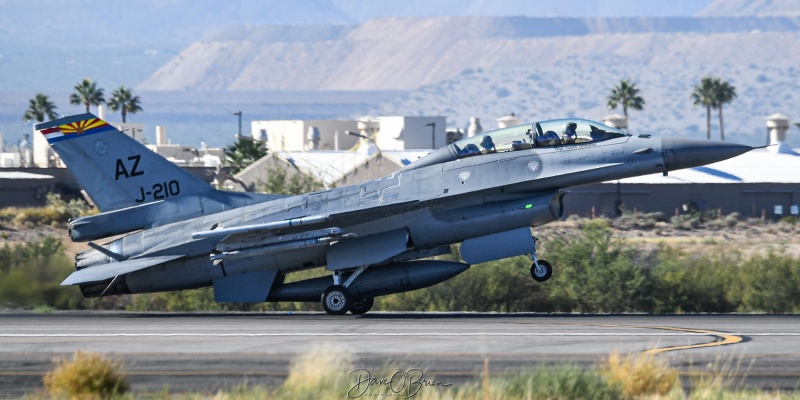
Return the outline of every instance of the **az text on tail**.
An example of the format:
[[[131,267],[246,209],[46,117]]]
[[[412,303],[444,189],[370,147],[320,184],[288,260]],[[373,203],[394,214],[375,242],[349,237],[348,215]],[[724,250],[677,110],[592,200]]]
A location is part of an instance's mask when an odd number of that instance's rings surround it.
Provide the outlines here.
[[[101,211],[110,211],[145,204],[178,196],[194,195],[214,191],[210,185],[196,178],[173,163],[156,154],[137,141],[90,113],[61,118],[36,125],[36,130],[43,134],[50,144],[66,165],[77,181]]]

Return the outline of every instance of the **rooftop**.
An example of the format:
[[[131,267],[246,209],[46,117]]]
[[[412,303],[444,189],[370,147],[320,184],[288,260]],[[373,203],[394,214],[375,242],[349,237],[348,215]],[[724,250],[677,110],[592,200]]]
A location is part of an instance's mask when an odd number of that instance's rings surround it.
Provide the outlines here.
[[[800,183],[800,155],[774,152],[764,149],[757,149],[736,157],[709,165],[669,172],[667,177],[659,173],[623,179],[619,182],[635,184],[664,184],[703,183]],[[604,183],[616,183],[615,180]]]

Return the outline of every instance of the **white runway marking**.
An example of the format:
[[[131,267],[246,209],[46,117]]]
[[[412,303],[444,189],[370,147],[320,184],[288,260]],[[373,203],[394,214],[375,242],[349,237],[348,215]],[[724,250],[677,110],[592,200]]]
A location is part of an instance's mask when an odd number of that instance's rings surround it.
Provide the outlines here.
[[[73,338],[136,337],[282,337],[293,336],[316,337],[406,337],[429,336],[464,337],[479,337],[483,336],[506,337],[543,337],[564,336],[609,337],[632,336],[652,337],[675,336],[714,336],[721,332],[707,333],[685,332],[665,332],[661,333],[649,332],[644,333],[632,332],[552,332],[548,333],[532,332],[512,332],[508,333],[500,332],[470,333],[418,332],[398,333],[369,332],[353,333],[320,333],[298,332],[274,333],[188,333],[60,333],[54,334],[34,333],[0,334],[0,338]],[[737,333],[733,332],[724,334],[744,336],[800,336],[800,333]]]

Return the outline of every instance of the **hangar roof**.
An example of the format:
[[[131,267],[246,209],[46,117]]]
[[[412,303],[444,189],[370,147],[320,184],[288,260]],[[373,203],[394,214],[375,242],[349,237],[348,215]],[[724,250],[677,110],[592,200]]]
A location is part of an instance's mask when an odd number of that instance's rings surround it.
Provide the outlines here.
[[[669,172],[669,176],[664,176],[660,173],[623,179],[620,183],[641,184],[673,184],[696,183],[800,183],[800,154],[792,152],[776,152],[763,149],[757,149],[733,158],[704,166]],[[616,183],[615,179],[604,183]]]
[[[296,167],[304,173],[309,174],[320,180],[328,187],[356,169],[375,158],[378,154],[367,155],[362,152],[354,151],[323,151],[296,151],[274,152],[275,156],[285,160]],[[398,169],[428,154],[432,150],[404,150],[402,151],[382,151],[383,158],[398,165]]]
[[[0,171],[0,180],[10,180],[33,179],[53,179],[54,177],[49,175],[32,173],[19,171]]]

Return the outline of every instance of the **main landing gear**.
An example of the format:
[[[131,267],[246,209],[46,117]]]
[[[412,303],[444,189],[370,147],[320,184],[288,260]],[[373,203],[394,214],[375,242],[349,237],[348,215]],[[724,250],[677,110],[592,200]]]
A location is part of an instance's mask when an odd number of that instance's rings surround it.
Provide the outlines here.
[[[533,279],[538,282],[543,282],[548,280],[552,275],[553,270],[551,264],[544,260],[538,260],[536,255],[535,246],[539,238],[533,237],[534,248],[534,252],[528,256],[534,261],[530,269],[530,273]]]
[[[338,271],[334,272],[333,277],[334,284],[326,289],[321,296],[321,304],[326,313],[333,315],[344,315],[349,311],[355,315],[360,315],[364,314],[370,310],[374,304],[374,298],[353,299],[348,289],[349,285],[368,267],[364,266],[359,268],[343,283],[341,283],[341,272]]]

